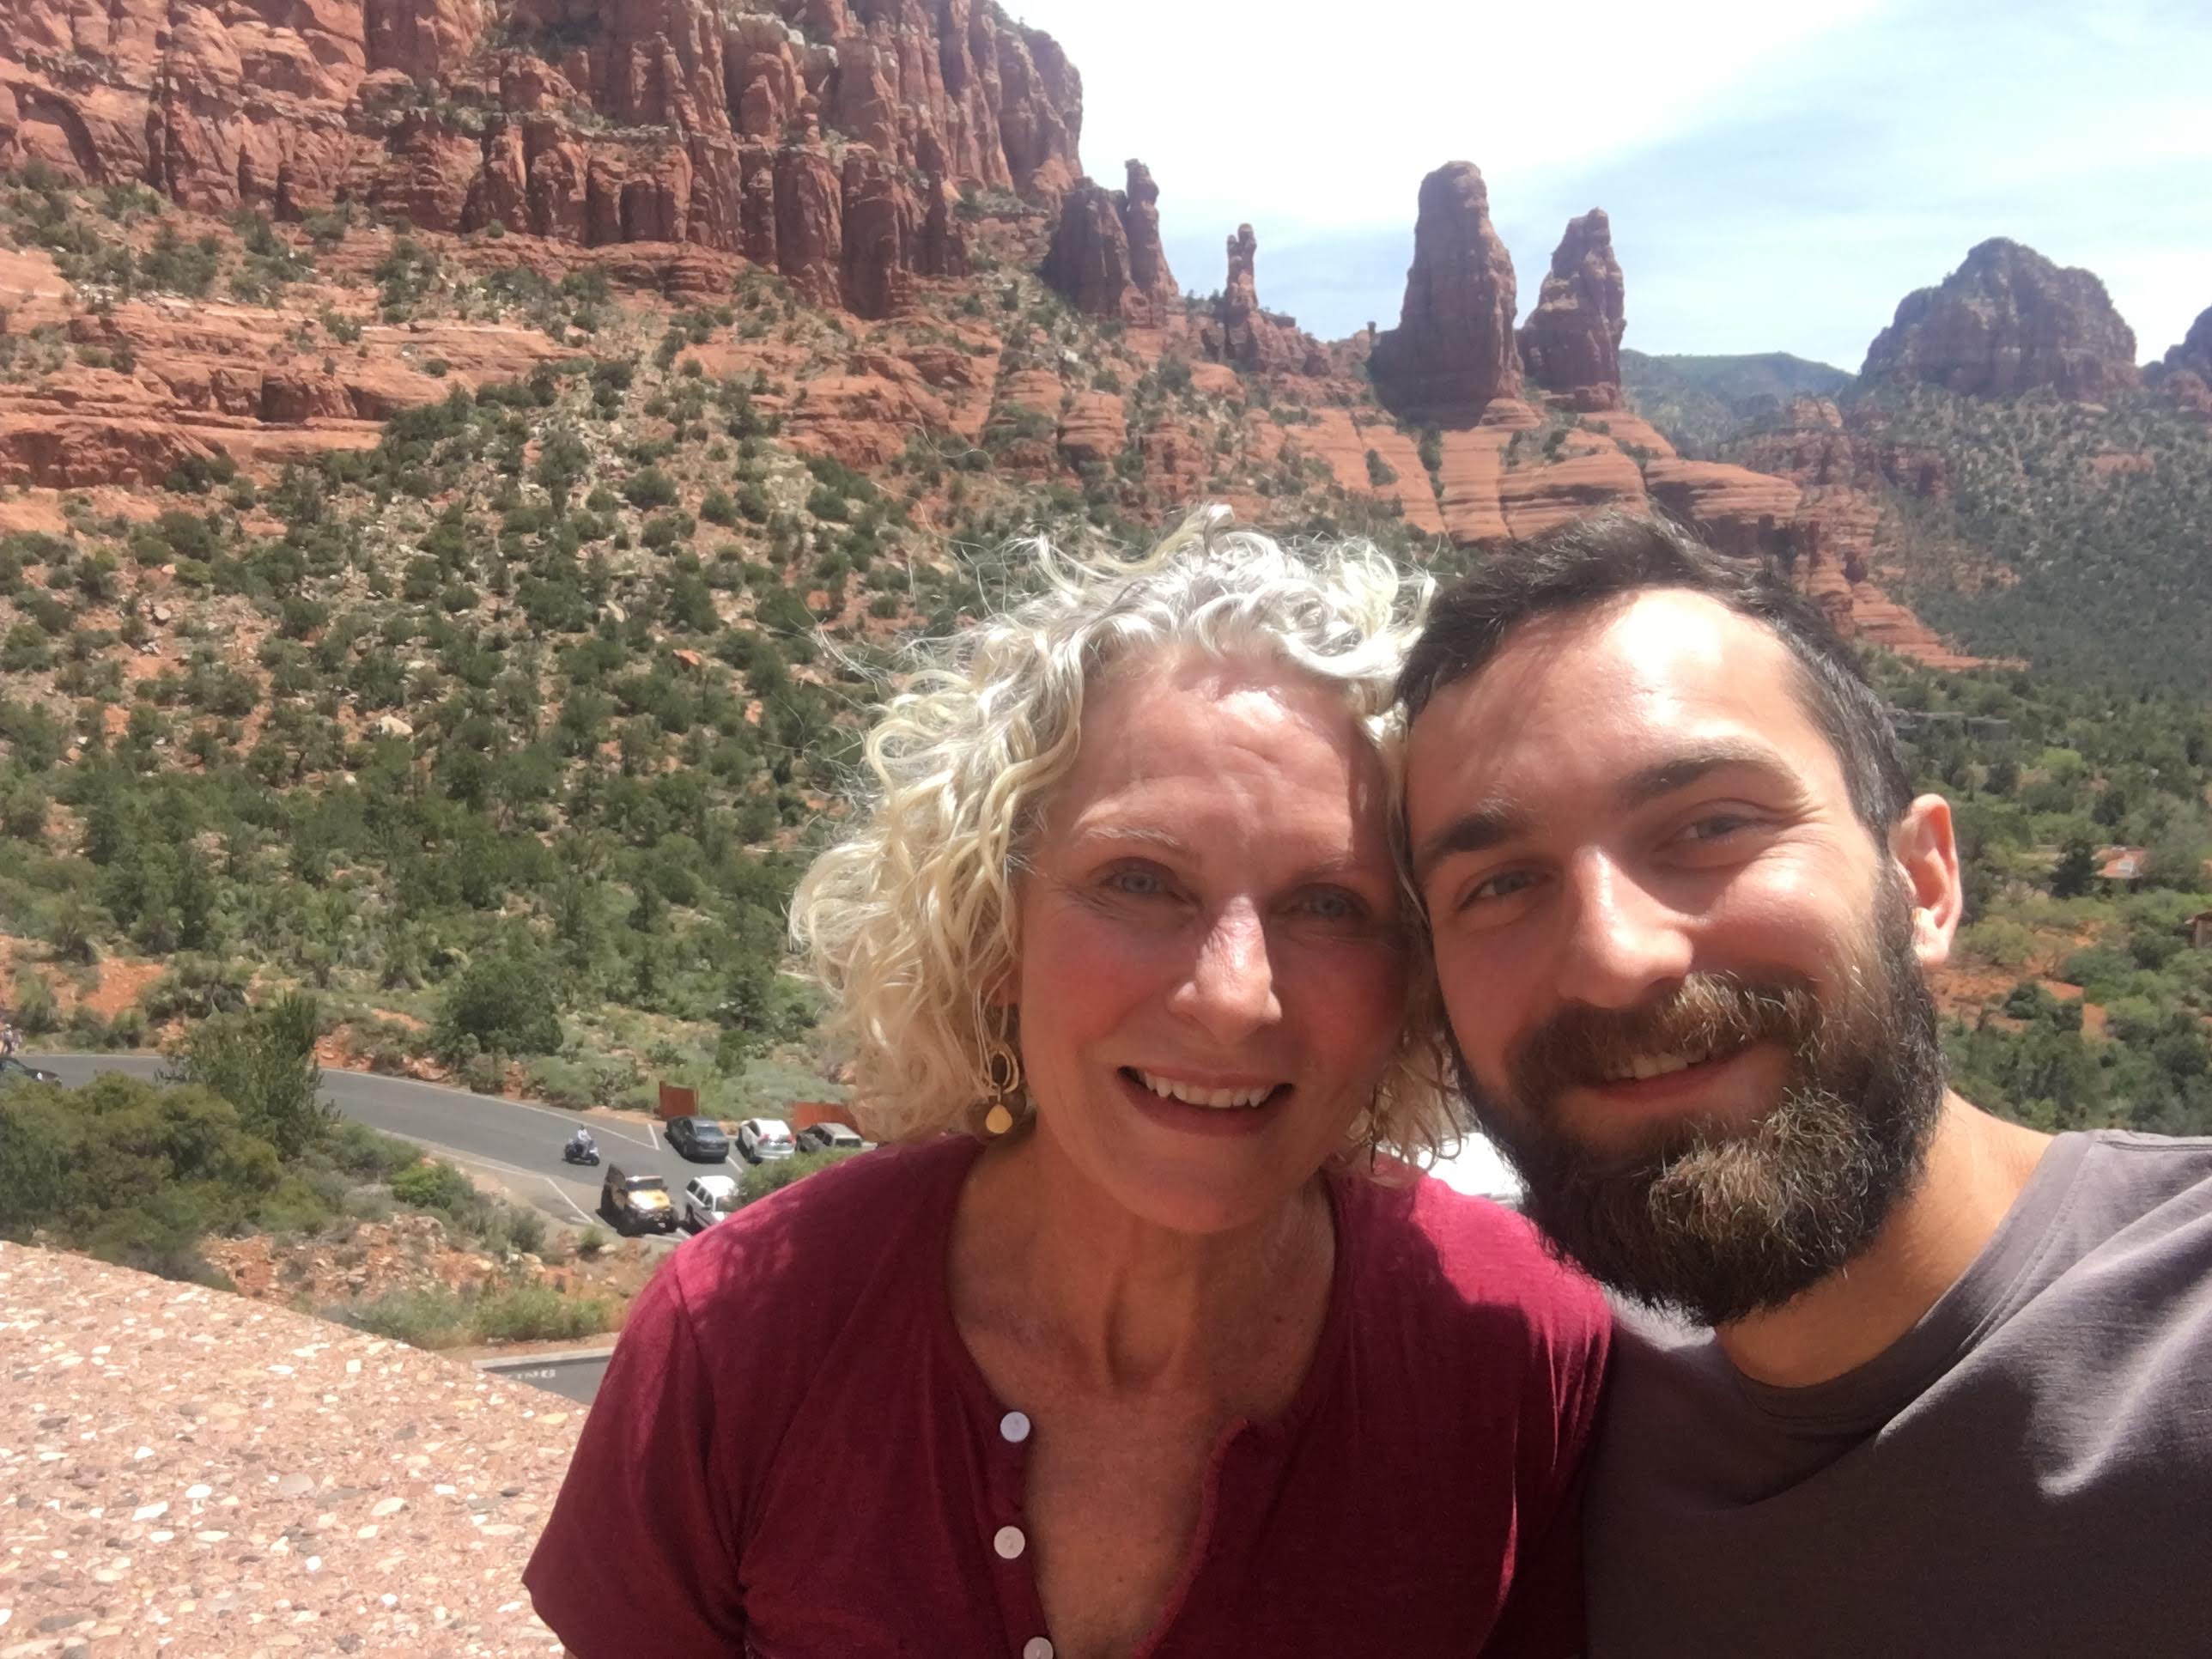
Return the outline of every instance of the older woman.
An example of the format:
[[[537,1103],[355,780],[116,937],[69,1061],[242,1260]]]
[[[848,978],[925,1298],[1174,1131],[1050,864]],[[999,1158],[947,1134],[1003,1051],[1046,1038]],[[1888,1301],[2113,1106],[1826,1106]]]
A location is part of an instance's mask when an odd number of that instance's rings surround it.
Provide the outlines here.
[[[799,889],[793,926],[831,991],[877,1125],[909,1144],[855,1158],[748,1208],[679,1251],[636,1305],[527,1578],[541,1615],[583,1659],[629,1655],[1290,1656],[1570,1655],[1581,1641],[1576,1483],[1602,1366],[1607,1321],[1596,1293],[1553,1264],[1520,1218],[1406,1169],[1454,1133],[1392,845],[1389,689],[1423,591],[1364,545],[1299,558],[1211,510],[1138,564],[1084,567],[1037,546],[1042,593],[948,641],[884,714],[866,748],[873,787]]]

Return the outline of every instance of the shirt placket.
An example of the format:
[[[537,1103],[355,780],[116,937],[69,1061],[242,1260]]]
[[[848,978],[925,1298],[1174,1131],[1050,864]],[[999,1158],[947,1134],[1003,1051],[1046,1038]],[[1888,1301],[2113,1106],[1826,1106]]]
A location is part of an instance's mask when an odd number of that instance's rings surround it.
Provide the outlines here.
[[[1017,1409],[1002,1412],[995,1419],[987,1462],[990,1472],[988,1507],[984,1521],[1006,1634],[1007,1652],[1022,1659],[1054,1659],[1054,1649],[1048,1632],[1030,1553],[1029,1528],[1023,1504],[1027,1488],[1026,1466],[1032,1425],[1027,1414]]]

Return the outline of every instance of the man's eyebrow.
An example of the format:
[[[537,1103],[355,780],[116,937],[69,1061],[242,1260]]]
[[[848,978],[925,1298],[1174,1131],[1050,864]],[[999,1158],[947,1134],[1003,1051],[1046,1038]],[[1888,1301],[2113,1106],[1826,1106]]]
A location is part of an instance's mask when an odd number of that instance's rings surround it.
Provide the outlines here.
[[[1742,738],[1719,738],[1692,746],[1650,763],[1624,779],[1615,788],[1613,806],[1625,813],[1690,786],[1714,772],[1735,767],[1756,770],[1780,781],[1789,778],[1789,770],[1775,752],[1762,744]],[[1413,853],[1413,874],[1417,884],[1425,883],[1437,865],[1448,856],[1487,850],[1528,833],[1534,820],[1526,809],[1509,800],[1495,799],[1482,802],[1430,835]]]
[[[1533,820],[1526,810],[1507,801],[1494,799],[1482,803],[1431,833],[1414,853],[1413,871],[1416,884],[1424,884],[1437,863],[1452,855],[1482,851],[1526,833]]]
[[[1746,738],[1718,738],[1693,744],[1650,763],[1623,780],[1615,791],[1615,805],[1620,811],[1629,811],[1691,786],[1715,771],[1736,768],[1759,771],[1779,781],[1790,779],[1790,770],[1771,748]]]

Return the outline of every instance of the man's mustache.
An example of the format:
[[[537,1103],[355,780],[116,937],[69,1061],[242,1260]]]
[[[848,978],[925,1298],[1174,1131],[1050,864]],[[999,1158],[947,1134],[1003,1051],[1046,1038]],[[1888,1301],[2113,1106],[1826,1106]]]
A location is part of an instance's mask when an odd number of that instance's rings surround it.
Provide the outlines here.
[[[1822,1032],[1819,1005],[1812,986],[1803,977],[1770,971],[1753,975],[1719,973],[1693,973],[1656,1000],[1637,1008],[1616,1010],[1574,1005],[1554,1014],[1525,1040],[1508,1067],[1513,1091],[1525,1107],[1541,1110],[1567,1088],[1600,1084],[1628,1072],[1636,1059],[1673,1054],[1725,1055],[1765,1042],[1778,1043],[1793,1054],[1807,1054]]]

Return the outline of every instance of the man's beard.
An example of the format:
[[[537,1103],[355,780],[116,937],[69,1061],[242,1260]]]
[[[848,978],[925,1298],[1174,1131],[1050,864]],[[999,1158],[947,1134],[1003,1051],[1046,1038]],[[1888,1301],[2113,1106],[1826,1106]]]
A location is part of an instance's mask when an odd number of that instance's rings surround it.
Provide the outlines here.
[[[1802,975],[1692,975],[1664,1000],[1630,1012],[1571,1007],[1540,1027],[1511,1063],[1510,1097],[1484,1090],[1454,1042],[1462,1085],[1486,1129],[1527,1182],[1526,1212],[1559,1249],[1623,1295],[1717,1326],[1785,1304],[1859,1255],[1921,1175],[1946,1090],[1936,1010],[1912,951],[1908,900],[1891,890],[1881,896],[1881,922],[1827,1006]],[[1749,1126],[1692,1119],[1620,1157],[1589,1151],[1558,1126],[1559,1099],[1567,1088],[1595,1085],[1638,1055],[1735,1051],[1753,1042],[1776,1042],[1791,1056],[1791,1069],[1775,1106]]]

